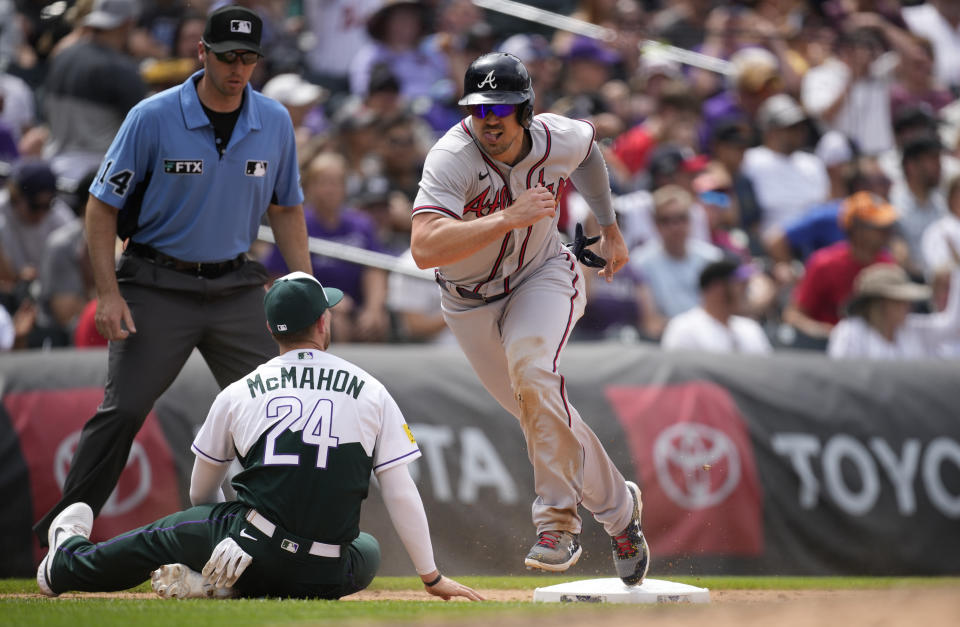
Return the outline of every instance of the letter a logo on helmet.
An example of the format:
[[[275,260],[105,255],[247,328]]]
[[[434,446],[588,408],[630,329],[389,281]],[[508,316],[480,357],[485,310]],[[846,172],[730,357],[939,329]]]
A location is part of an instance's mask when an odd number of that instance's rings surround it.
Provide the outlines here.
[[[495,52],[483,55],[474,60],[467,69],[464,78],[464,95],[457,103],[462,106],[470,106],[480,104],[517,104],[517,119],[524,127],[528,127],[533,116],[534,93],[530,76],[520,59],[507,53]]]
[[[497,88],[494,74],[494,70],[490,70],[490,71],[483,80],[477,85],[477,89],[482,89],[485,85],[489,85],[492,90]]]

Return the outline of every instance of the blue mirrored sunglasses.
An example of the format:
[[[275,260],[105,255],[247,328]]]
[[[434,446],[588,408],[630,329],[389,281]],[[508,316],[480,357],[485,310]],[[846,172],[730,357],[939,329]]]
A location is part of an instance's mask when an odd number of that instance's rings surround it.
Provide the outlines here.
[[[499,118],[507,117],[515,112],[516,108],[516,104],[476,104],[468,107],[472,116],[482,120],[490,113]]]

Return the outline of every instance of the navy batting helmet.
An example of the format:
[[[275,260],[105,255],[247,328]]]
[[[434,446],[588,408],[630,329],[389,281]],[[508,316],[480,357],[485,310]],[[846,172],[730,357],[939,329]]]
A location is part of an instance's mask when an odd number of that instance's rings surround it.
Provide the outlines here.
[[[535,97],[530,76],[520,59],[508,53],[493,52],[481,56],[471,63],[464,76],[464,96],[460,99],[458,104],[466,106],[481,104],[517,104],[517,118],[522,126],[528,127],[533,118],[533,105]]]

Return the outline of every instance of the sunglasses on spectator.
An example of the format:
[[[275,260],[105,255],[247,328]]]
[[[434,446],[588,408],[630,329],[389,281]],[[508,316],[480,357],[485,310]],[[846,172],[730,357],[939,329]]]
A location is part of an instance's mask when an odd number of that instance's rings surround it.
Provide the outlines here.
[[[243,65],[250,65],[254,64],[259,60],[260,56],[259,54],[253,51],[229,51],[225,52],[213,52],[214,56],[221,62],[227,64],[232,64],[239,59]],[[207,52],[212,50],[207,46]]]
[[[496,117],[501,118],[507,117],[515,112],[517,106],[513,104],[480,104],[467,106],[471,115],[479,119],[484,119],[490,112]]]

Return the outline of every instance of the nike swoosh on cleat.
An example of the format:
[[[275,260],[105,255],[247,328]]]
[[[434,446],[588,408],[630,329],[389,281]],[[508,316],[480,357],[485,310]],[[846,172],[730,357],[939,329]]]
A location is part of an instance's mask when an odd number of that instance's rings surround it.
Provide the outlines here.
[[[484,173],[479,173],[479,180],[484,180],[489,174],[489,172],[482,172]]]
[[[247,533],[246,529],[242,529],[239,534],[242,537],[250,539],[254,541],[257,541],[258,539]]]

